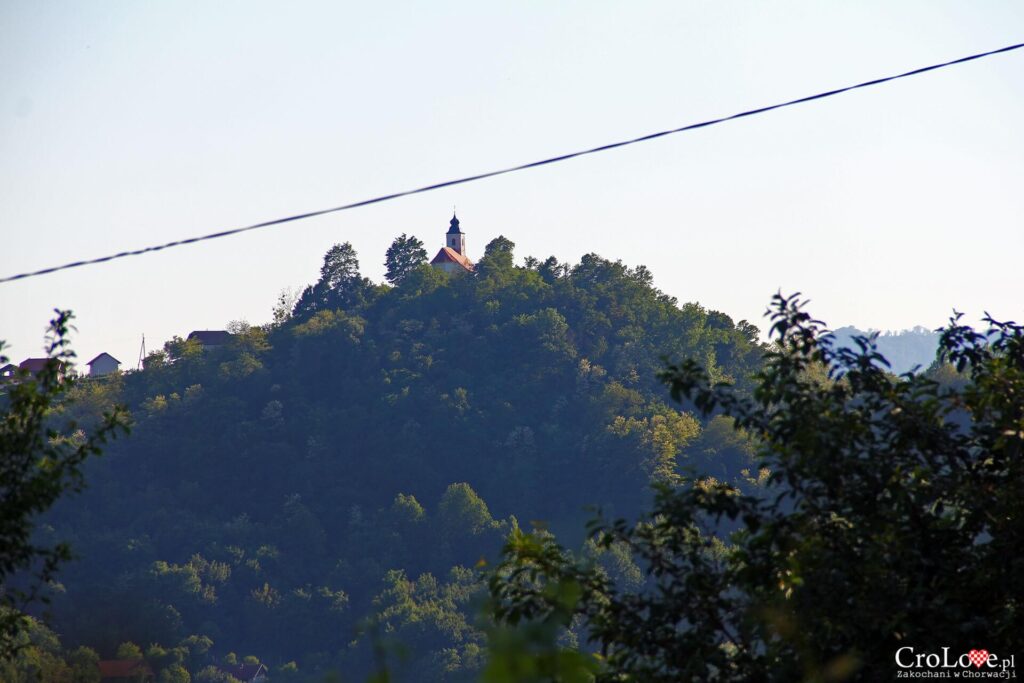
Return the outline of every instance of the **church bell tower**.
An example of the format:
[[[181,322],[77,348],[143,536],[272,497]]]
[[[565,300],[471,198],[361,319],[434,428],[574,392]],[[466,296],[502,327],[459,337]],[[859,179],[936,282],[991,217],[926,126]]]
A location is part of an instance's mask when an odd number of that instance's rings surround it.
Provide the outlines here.
[[[447,246],[461,255],[466,256],[465,239],[465,234],[461,231],[458,219],[453,212],[453,217],[450,222],[450,227],[446,234]]]
[[[431,262],[432,266],[442,270],[449,274],[461,274],[473,271],[474,266],[471,260],[467,257],[466,252],[465,234],[461,231],[458,218],[453,214],[448,231],[445,236],[445,243]]]

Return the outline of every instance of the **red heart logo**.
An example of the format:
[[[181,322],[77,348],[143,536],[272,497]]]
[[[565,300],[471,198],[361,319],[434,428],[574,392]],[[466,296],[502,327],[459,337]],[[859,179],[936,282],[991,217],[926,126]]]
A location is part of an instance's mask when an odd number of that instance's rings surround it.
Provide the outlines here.
[[[968,654],[968,657],[971,663],[977,668],[980,668],[988,660],[989,654],[987,650],[972,649]]]

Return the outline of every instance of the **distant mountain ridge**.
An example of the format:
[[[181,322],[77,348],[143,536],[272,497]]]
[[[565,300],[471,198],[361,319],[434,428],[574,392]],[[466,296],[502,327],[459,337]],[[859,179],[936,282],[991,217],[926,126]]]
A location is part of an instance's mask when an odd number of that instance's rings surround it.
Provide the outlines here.
[[[900,374],[911,371],[918,366],[921,371],[925,370],[934,362],[939,337],[938,333],[922,326],[896,331],[862,330],[852,326],[846,326],[832,331],[840,347],[855,348],[853,337],[878,333],[876,341],[879,351],[891,364],[891,370],[895,373]]]

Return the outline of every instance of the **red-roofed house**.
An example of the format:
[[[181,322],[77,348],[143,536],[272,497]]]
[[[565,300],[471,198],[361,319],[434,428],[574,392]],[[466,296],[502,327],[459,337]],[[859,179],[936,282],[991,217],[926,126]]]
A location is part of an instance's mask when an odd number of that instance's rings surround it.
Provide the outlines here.
[[[450,222],[450,227],[446,235],[446,244],[431,261],[431,265],[448,273],[461,273],[472,272],[474,266],[466,255],[466,249],[465,234],[461,231],[458,218],[454,215]]]
[[[43,357],[44,358],[28,358],[22,361],[18,367],[22,370],[26,370],[32,377],[36,376],[45,369],[48,363],[51,359]],[[66,361],[57,360],[58,368],[58,373],[57,377],[58,381],[63,381],[67,372],[71,366]],[[10,379],[16,379],[15,376]]]
[[[220,670],[245,683],[258,683],[266,679],[267,673],[267,667],[263,664],[236,664],[234,665],[217,665]]]
[[[154,680],[153,671],[145,661],[140,659],[122,659],[120,660],[101,660],[98,664],[102,683],[147,683]]]

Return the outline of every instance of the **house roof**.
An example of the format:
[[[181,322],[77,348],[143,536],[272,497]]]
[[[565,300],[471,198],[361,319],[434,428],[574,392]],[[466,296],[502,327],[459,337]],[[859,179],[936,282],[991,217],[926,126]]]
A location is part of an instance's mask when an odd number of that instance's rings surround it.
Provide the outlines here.
[[[49,358],[28,358],[19,363],[19,368],[24,369],[34,374],[41,372],[45,368]]]
[[[122,363],[107,352],[102,352],[86,364],[90,366],[105,356],[106,357],[112,360],[119,365]]]
[[[152,676],[152,671],[146,662],[140,659],[122,659],[120,660],[102,660],[98,662],[101,679],[132,678],[136,677],[141,674]]]
[[[214,346],[227,344],[233,335],[225,330],[207,330],[205,331],[192,331],[187,338],[189,340],[195,339],[205,346]]]
[[[465,256],[446,246],[441,249],[431,262],[432,265],[450,262],[460,265],[468,271],[473,271],[473,263]]]
[[[265,664],[238,664],[234,665],[218,665],[219,669],[239,680],[247,682],[250,681],[262,673],[265,674],[267,671]]]
[[[17,370],[19,367],[11,363],[7,363],[2,367],[0,367],[0,374],[6,374]]]

